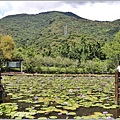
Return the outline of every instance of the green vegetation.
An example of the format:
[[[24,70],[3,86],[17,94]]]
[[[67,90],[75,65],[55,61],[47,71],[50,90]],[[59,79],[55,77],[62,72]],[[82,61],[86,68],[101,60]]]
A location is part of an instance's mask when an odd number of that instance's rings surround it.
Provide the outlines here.
[[[13,39],[12,40],[11,36],[7,35],[8,36],[4,35],[0,35],[0,60],[7,59],[11,59],[11,58],[13,54],[15,45]]]
[[[54,70],[51,68],[55,68],[56,73],[95,73],[113,73],[118,64],[118,60],[120,60],[119,54],[120,52],[120,46],[119,42],[120,38],[120,25],[119,27],[120,20],[110,22],[106,21],[103,22],[99,21],[93,21],[82,18],[72,13],[68,12],[62,13],[64,12],[51,11],[53,12],[47,12],[34,15],[23,14],[15,15],[8,16],[0,20],[0,33],[4,35],[10,35],[14,41],[16,46],[14,55],[11,57],[17,59],[22,58],[24,61],[24,72],[33,72],[44,73],[43,68],[46,69],[46,73],[52,73]],[[63,72],[60,72],[62,68]]]
[[[80,117],[81,120],[83,118],[88,119],[92,118],[96,119],[100,119],[105,118],[106,120],[108,116],[111,116],[111,120],[115,115],[115,111],[118,109],[119,105],[115,105],[114,98],[114,77],[76,77],[68,76],[70,77],[63,76],[59,77],[55,76],[48,77],[32,76],[4,76],[3,84],[4,83],[6,87],[7,96],[11,96],[9,103],[4,103],[0,104],[0,108],[1,118],[18,119],[27,119],[25,118],[34,119],[44,117],[52,119],[65,119],[69,118],[72,119],[76,117]],[[118,114],[118,116],[117,113],[116,114],[118,118],[119,112]]]

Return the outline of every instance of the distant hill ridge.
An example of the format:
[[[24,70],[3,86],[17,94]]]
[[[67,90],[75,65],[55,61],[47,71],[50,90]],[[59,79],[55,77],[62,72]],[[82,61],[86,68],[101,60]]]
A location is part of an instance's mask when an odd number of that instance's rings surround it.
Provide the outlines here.
[[[9,15],[3,18],[14,17],[18,17],[16,16],[23,17],[28,15],[32,16],[44,14],[47,14],[54,13],[54,12],[67,15],[71,17],[75,17],[81,19],[85,19],[71,12],[65,12],[53,11],[49,11],[47,12],[43,12],[36,14],[29,14],[23,13],[21,14]]]
[[[113,39],[114,34],[118,32],[120,29],[120,20],[116,20],[111,22],[109,21],[94,21],[83,18],[71,12],[47,11],[49,12],[44,12],[37,14],[24,14],[10,15],[0,19],[0,33],[7,34],[11,35],[13,38],[17,46],[18,47],[26,45],[34,45],[38,48],[40,49],[44,47],[45,48],[54,43],[55,42],[59,42],[65,39],[65,34],[67,34],[67,36],[74,34],[78,35],[85,34],[92,36],[104,42],[104,41],[108,40],[108,41]]]

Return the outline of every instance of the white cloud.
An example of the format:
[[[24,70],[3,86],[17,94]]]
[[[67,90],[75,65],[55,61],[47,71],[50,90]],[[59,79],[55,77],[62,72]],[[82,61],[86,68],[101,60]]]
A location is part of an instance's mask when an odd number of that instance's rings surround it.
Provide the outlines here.
[[[42,12],[50,11],[56,8],[56,6],[59,6],[61,2],[59,1],[33,1],[35,2],[31,1],[17,1],[7,2],[5,3],[2,1],[3,2],[3,6],[6,6],[6,3],[10,5],[11,9],[12,10],[6,11],[5,10],[3,17],[8,15],[19,14],[23,13],[34,14]]]
[[[65,12],[69,11],[74,13],[81,17],[86,18],[92,20],[108,21],[112,21],[118,19],[120,19],[120,13],[119,15],[120,7],[120,1],[112,2],[111,1],[107,2],[100,2],[96,1],[98,2],[92,2],[94,3],[88,2],[87,2],[83,4],[78,4],[78,3],[77,1],[76,6],[74,2],[74,7],[69,3],[70,4],[66,4],[64,3],[60,8],[59,6],[58,10],[61,10]]]
[[[5,12],[10,10],[11,8],[9,2],[4,1],[6,2],[0,1],[0,15],[2,16],[4,13]]]
[[[80,11],[75,13],[82,16],[81,17],[87,18],[93,20],[100,20],[102,21],[107,20],[111,21],[116,19],[120,19],[120,13],[119,15],[120,7],[120,2],[114,3],[109,2],[111,3],[104,2],[106,3],[98,3],[90,4],[88,3],[83,6],[82,5],[79,9],[79,10]]]
[[[0,18],[2,18],[3,17],[0,13]]]
[[[41,12],[54,11],[52,10],[67,12],[72,12],[80,16],[81,17],[88,19],[94,20],[107,21],[112,21],[118,19],[120,19],[120,13],[119,15],[120,7],[120,1],[101,1],[103,2],[95,1],[91,1],[93,2],[88,1],[84,2],[85,1],[76,1],[72,2],[68,1],[8,1],[0,1],[0,18],[4,17],[4,16],[23,13],[33,14],[37,14]]]

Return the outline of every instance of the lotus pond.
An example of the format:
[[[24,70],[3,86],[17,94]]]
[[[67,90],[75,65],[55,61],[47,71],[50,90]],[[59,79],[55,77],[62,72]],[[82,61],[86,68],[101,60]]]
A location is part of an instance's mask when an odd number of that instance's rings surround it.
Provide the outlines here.
[[[114,77],[60,77],[54,77],[56,76],[51,77],[29,76],[3,76],[2,82],[5,86],[5,89],[7,93],[7,97],[5,98],[4,103],[0,103],[0,118],[5,119],[9,118],[10,119],[89,119],[110,118],[119,118],[120,116],[120,111],[119,106],[115,105],[114,96]]]

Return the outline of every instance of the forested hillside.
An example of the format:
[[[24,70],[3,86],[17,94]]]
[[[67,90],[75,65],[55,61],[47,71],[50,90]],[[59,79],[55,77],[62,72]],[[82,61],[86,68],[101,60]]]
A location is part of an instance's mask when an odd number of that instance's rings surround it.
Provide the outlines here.
[[[23,58],[25,62],[25,70],[32,70],[31,72],[41,71],[41,67],[40,68],[36,68],[36,66],[56,67],[60,68],[73,66],[82,69],[82,72],[90,72],[88,71],[97,72],[95,71],[100,72],[103,70],[97,71],[98,67],[94,70],[90,70],[90,66],[84,70],[82,68],[87,64],[89,64],[89,66],[94,59],[96,64],[95,63],[92,67],[97,65],[95,64],[101,65],[102,68],[102,64],[106,64],[106,68],[102,71],[109,71],[114,68],[117,64],[117,62],[119,59],[119,54],[120,50],[118,49],[116,53],[117,57],[116,57],[112,54],[113,49],[112,48],[111,55],[107,54],[110,52],[105,49],[105,45],[110,46],[115,38],[115,34],[119,34],[120,26],[120,20],[112,21],[113,22],[105,21],[94,21],[85,19],[78,16],[70,12],[66,12],[50,11],[52,12],[48,12],[40,13],[35,15],[21,14],[8,16],[1,19],[0,20],[0,32],[1,34],[10,35],[13,39],[16,45],[16,47],[14,57],[17,58]],[[39,62],[31,67],[27,64],[35,63],[33,62],[37,60],[42,62],[41,63]],[[117,60],[113,64],[111,60]],[[56,60],[61,60],[64,64]],[[34,58],[33,60],[30,58]],[[67,62],[66,64],[66,60],[67,58]],[[111,57],[113,56],[113,59]],[[50,61],[47,60],[49,59]]]

